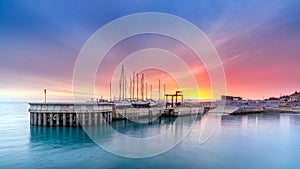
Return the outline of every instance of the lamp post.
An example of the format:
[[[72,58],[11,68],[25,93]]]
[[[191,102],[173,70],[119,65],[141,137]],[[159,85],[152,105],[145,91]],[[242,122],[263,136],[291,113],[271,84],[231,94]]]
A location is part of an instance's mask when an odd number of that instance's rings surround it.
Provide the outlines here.
[[[46,104],[46,93],[47,93],[45,88],[44,91],[44,101]]]

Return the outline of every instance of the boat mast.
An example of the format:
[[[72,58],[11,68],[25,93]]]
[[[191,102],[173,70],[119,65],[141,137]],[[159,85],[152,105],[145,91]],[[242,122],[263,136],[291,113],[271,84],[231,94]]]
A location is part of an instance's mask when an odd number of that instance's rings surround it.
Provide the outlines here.
[[[138,85],[139,81],[138,73],[136,74],[137,88],[137,101],[139,98],[139,92],[138,94],[139,89]]]
[[[146,100],[148,100],[148,85],[146,81]]]
[[[112,101],[111,90],[111,81],[110,84],[110,101]]]
[[[150,98],[152,101],[152,84],[150,84]]]
[[[160,100],[160,78],[159,80],[159,102]]]
[[[163,86],[164,88],[164,96],[166,92],[166,87],[165,82]]]
[[[130,87],[129,92],[129,98],[132,99],[132,83],[131,76],[129,80],[130,82],[130,86],[129,89]]]
[[[127,85],[126,74],[124,71],[124,95],[123,99],[126,99],[127,97]]]
[[[132,81],[133,85],[132,93],[134,93],[132,95],[134,101],[135,98],[135,93],[134,95],[135,87],[135,71],[133,71],[133,83]]]
[[[141,82],[141,99],[144,100],[144,73],[142,73]]]

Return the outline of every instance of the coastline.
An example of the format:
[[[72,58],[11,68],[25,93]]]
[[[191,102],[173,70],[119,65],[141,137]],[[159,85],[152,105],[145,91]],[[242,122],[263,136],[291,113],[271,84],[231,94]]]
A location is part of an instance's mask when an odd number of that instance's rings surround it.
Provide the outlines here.
[[[285,113],[294,114],[300,114],[300,108],[290,107],[284,107],[274,108],[266,107],[268,108],[263,108],[260,110],[257,109],[253,110],[249,110],[239,111],[239,110],[230,114],[231,115],[240,115],[253,114],[268,113],[272,113],[287,114]]]

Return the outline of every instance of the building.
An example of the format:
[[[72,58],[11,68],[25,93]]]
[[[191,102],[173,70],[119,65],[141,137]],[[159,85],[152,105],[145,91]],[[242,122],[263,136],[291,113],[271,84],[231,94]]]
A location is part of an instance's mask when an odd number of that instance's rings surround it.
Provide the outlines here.
[[[278,108],[280,105],[280,100],[268,100],[267,104],[268,102],[268,107],[274,108]]]
[[[221,97],[222,100],[231,101],[238,101],[242,100],[242,97],[233,96],[229,96],[223,95]]]
[[[290,101],[293,102],[299,102],[300,100],[300,92],[295,91],[295,93],[291,94],[290,97]]]
[[[240,106],[240,101],[241,103],[242,99],[241,97],[231,96],[222,95],[221,97],[222,101],[225,101],[225,105],[228,106]]]

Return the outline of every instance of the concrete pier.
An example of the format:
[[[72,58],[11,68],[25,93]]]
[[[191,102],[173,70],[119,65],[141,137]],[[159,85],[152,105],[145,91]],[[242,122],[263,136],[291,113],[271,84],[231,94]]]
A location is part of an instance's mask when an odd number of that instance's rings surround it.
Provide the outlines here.
[[[84,112],[82,115],[81,113],[81,125],[85,126],[86,124],[86,116]]]
[[[88,115],[88,125],[92,125],[92,114],[90,112]]]
[[[47,114],[45,113],[43,113],[43,126],[46,126],[47,124]]]
[[[57,113],[55,117],[57,118],[55,118],[56,120],[56,126],[59,126],[60,122],[60,118],[59,115],[61,114]]]
[[[37,125],[37,114],[35,113],[33,113],[33,119],[34,117],[33,122],[34,120],[33,125]]]
[[[161,116],[183,116],[188,115],[199,114],[203,113],[203,108],[199,107],[186,107],[168,108],[162,107],[140,108],[135,108],[131,107],[127,108],[116,108],[115,103],[29,103],[30,107],[29,109],[30,115],[30,125],[55,126],[86,126],[101,125],[107,123],[112,123],[113,120],[124,119],[130,119],[137,120],[150,117],[155,118]]]
[[[98,117],[97,118],[98,114],[99,113],[95,113],[94,116],[94,125],[95,125],[99,124],[97,123]]]
[[[42,114],[40,112],[38,115],[38,125],[41,126],[42,124]]]
[[[50,113],[49,119],[50,123],[50,126],[53,126],[53,113]]]
[[[31,125],[35,124],[33,122],[33,113],[30,113],[30,125]]]
[[[66,113],[63,113],[63,126],[66,126]]]
[[[80,120],[79,114],[76,113],[76,126],[79,126]]]
[[[72,126],[73,126],[73,114],[70,114],[69,117],[69,125]]]
[[[115,108],[113,103],[29,103],[30,107],[29,109],[30,115],[30,125],[49,126],[69,126],[100,125],[104,123],[103,118],[104,116],[108,118],[104,119],[109,123],[111,122]]]

